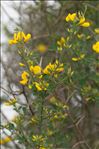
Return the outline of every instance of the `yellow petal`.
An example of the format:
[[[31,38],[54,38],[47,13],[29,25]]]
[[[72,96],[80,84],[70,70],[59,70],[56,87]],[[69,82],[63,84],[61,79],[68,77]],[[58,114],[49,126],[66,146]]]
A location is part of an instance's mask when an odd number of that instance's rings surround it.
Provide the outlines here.
[[[81,39],[84,37],[84,34],[77,34],[77,36],[80,40]]]
[[[79,24],[81,24],[85,22],[85,17],[83,16],[81,16],[79,22]]]
[[[76,19],[77,15],[76,13],[71,14],[69,13],[65,19],[67,22],[72,21],[74,21]]]
[[[13,44],[13,40],[9,40],[9,44],[12,45]]]
[[[90,26],[90,23],[88,22],[84,22],[84,23],[79,26],[88,27]]]
[[[95,31],[95,33],[99,34],[99,28],[97,28],[93,31]]]
[[[78,61],[84,58],[85,56],[85,54],[81,54],[80,57],[74,57],[73,56],[72,61]]]
[[[36,87],[38,91],[42,91],[42,89],[39,83],[35,82],[34,81],[35,87]]]
[[[5,137],[7,138],[1,139],[0,140],[0,144],[2,145],[7,143],[13,140],[12,139],[10,136]]]
[[[24,42],[26,42],[31,38],[31,34],[27,34],[24,40]]]
[[[73,61],[79,61],[79,58],[77,58],[73,57],[72,60]]]
[[[42,68],[38,65],[34,66],[30,66],[30,71],[34,73],[35,74],[40,74],[42,70]]]
[[[22,79],[26,79],[29,75],[28,72],[24,71],[23,72],[21,75]]]
[[[91,38],[91,36],[89,34],[86,38],[87,40]]]
[[[22,34],[23,33],[19,32],[17,34],[17,40],[20,41],[21,41],[23,37],[22,38]]]
[[[24,32],[23,33],[22,31],[22,36],[25,40],[26,36]]]
[[[9,43],[10,45],[18,43],[16,40],[9,40]]]
[[[17,101],[15,98],[13,98],[9,100],[3,103],[7,106],[14,105]]]
[[[28,81],[27,77],[26,79],[20,81],[20,84],[25,85],[26,85]]]
[[[80,57],[80,59],[83,59],[85,56],[85,54],[81,54]]]
[[[93,45],[92,47],[93,49],[96,53],[99,53],[99,41],[98,41],[94,44]]]
[[[24,65],[26,64],[20,63],[18,64],[22,67],[26,66]]]

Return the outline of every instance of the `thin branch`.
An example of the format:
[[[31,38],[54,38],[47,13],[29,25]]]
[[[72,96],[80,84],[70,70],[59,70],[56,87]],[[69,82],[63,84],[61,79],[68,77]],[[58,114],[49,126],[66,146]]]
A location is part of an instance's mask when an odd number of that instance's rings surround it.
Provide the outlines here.
[[[84,141],[80,141],[78,142],[72,146],[72,149],[76,148],[74,149],[76,149],[77,146],[81,144],[84,144],[86,142]]]
[[[26,100],[29,107],[30,113],[31,111],[32,116],[34,116],[34,111],[33,111],[31,106],[28,100],[28,98],[25,91],[25,88],[23,86],[23,94]]]
[[[94,6],[89,3],[82,3],[85,5],[97,11],[99,11],[98,7]],[[98,1],[97,0],[97,2],[98,2]]]
[[[0,88],[2,89],[9,94],[11,94],[17,96],[22,94],[24,92],[22,91],[18,91],[12,92],[14,91],[9,91],[3,87],[1,85]]]

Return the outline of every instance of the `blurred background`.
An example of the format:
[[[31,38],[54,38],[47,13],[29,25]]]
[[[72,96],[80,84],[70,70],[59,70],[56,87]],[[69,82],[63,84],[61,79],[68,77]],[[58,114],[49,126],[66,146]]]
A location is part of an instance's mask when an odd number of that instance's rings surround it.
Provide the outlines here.
[[[12,106],[8,107],[3,104],[3,102],[10,98],[12,98],[10,92],[13,91],[13,92],[19,89],[20,88],[19,81],[20,72],[19,69],[19,61],[21,61],[20,57],[18,55],[17,50],[15,46],[11,46],[8,44],[8,40],[11,39],[15,30],[21,30],[25,32],[26,33],[31,33],[32,37],[31,50],[35,50],[37,45],[41,44],[45,44],[49,49],[49,53],[48,51],[45,58],[44,65],[49,62],[47,61],[53,60],[54,53],[52,49],[56,49],[56,42],[61,36],[65,36],[65,31],[67,27],[65,20],[66,14],[71,13],[79,11],[83,11],[87,10],[86,13],[86,17],[90,19],[90,20],[94,22],[92,27],[94,28],[98,28],[99,26],[99,1],[74,1],[52,0],[33,0],[25,1],[27,0],[17,1],[4,1],[2,0],[1,3],[1,114],[2,124],[6,123],[12,120],[17,114],[12,108]],[[14,148],[12,149],[20,148],[19,146],[12,142],[13,143],[8,143],[1,147],[4,148]],[[5,138],[6,136],[10,134],[11,133],[5,130],[2,134],[1,138]],[[20,101],[23,105],[25,103],[24,99],[21,95],[19,98],[19,103]]]

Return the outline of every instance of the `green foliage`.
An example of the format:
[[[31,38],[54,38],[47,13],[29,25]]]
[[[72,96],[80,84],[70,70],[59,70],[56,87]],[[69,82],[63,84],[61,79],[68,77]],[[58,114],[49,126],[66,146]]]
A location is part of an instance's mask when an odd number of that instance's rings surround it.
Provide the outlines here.
[[[11,39],[9,43],[17,47],[19,56],[21,57],[21,67],[19,68],[22,72],[19,80],[19,88],[23,95],[26,100],[26,105],[22,105],[17,102],[13,106],[15,111],[19,114],[19,118],[13,122],[15,124],[9,123],[8,131],[14,130],[14,138],[21,144],[26,148],[35,149],[46,149],[63,148],[61,149],[75,148],[74,146],[78,144],[77,149],[91,149],[95,148],[94,139],[93,137],[94,131],[90,132],[94,123],[91,110],[99,100],[99,95],[98,91],[99,85],[99,61],[98,57],[99,51],[99,42],[96,37],[98,33],[94,32],[94,20],[91,20],[91,17],[87,18],[90,15],[86,13],[88,9],[88,4],[82,12],[72,13],[68,14],[64,20],[66,27],[62,36],[54,36],[54,33],[50,38],[52,42],[48,47],[43,47],[46,50],[35,48],[34,52],[32,49],[32,39],[30,34],[26,34],[22,31],[18,31],[17,34],[15,32],[13,39]],[[64,5],[65,1],[62,1],[60,5]],[[51,17],[49,16],[48,20],[50,23]],[[79,144],[80,140],[84,143]],[[33,95],[33,98],[30,96]]]

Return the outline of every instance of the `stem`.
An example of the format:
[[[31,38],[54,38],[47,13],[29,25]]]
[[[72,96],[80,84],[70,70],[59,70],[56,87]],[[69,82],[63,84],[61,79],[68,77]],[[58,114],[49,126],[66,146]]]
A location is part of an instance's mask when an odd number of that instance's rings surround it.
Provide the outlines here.
[[[31,105],[30,105],[26,94],[25,91],[24,86],[23,88],[23,93],[27,102],[27,103],[29,107],[30,113],[31,111],[32,116],[34,116],[34,111],[32,109]]]
[[[42,97],[41,99],[41,105],[40,118],[40,125],[39,130],[41,133],[43,119],[43,109],[44,101]]]

